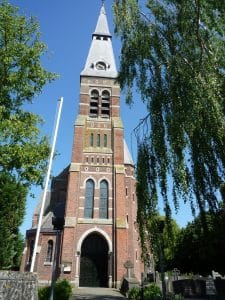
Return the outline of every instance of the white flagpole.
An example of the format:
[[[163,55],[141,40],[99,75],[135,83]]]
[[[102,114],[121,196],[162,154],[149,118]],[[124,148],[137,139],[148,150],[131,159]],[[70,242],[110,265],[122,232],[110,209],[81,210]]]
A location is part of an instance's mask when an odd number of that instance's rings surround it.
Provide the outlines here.
[[[43,194],[43,196],[40,213],[39,216],[38,224],[35,241],[33,252],[31,265],[30,270],[30,272],[33,272],[35,263],[39,238],[42,221],[43,215],[46,199],[47,191],[49,183],[50,175],[55,147],[58,130],[61,113],[63,101],[63,97],[62,97],[57,101],[59,102],[58,107],[58,113],[55,127],[53,140],[52,143],[51,151],[49,159],[48,168],[45,183]]]

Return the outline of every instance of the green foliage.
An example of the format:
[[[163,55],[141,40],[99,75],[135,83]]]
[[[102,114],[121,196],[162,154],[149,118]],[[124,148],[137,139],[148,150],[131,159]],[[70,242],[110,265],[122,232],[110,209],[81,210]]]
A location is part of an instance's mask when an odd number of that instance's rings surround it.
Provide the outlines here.
[[[169,298],[167,299],[174,300],[184,300],[184,297],[182,295],[178,294],[173,294],[166,296]]]
[[[46,71],[41,64],[41,57],[46,51],[46,45],[40,41],[39,25],[33,17],[26,17],[18,13],[18,9],[6,1],[1,0],[0,3],[0,63],[0,106],[6,107],[8,112],[17,111],[26,102],[31,102],[34,97],[38,94],[40,94],[44,85],[55,78],[55,74]]]
[[[144,299],[147,300],[158,300],[162,299],[162,296],[160,288],[157,285],[153,283],[149,285],[144,287],[143,294],[144,292]],[[141,300],[141,288],[135,287],[133,287],[130,291],[129,289],[128,298],[130,300]]]
[[[202,215],[207,208],[214,211],[218,208],[216,193],[220,186],[225,180],[225,121],[224,117],[225,107],[225,58],[224,54],[225,42],[224,38],[225,30],[225,5],[224,1],[166,0],[160,1],[156,0],[139,2],[135,0],[115,1],[114,7],[115,23],[115,31],[121,37],[122,47],[119,81],[127,96],[128,103],[132,103],[133,86],[137,88],[146,107],[148,113],[135,130],[139,145],[139,159],[144,151],[145,163],[142,178],[146,176],[141,210],[155,207],[160,193],[164,201],[165,215],[170,216],[171,209],[168,199],[168,182],[172,182],[172,191],[174,207],[179,209],[179,199],[190,202],[194,214],[197,205]]]
[[[162,299],[162,296],[160,288],[155,283],[154,285],[153,283],[149,285],[144,288],[144,299],[149,300],[158,300]]]
[[[69,300],[72,294],[72,287],[70,283],[65,279],[64,279],[56,282],[54,286],[54,299],[57,300]],[[48,287],[39,288],[38,290],[38,294],[39,300],[50,300],[51,288],[47,286]]]
[[[219,209],[215,214],[208,212],[205,219],[206,225],[203,229],[201,222],[202,222],[200,217],[196,218],[193,222],[189,223],[185,228],[181,230],[175,251],[174,257],[171,263],[178,268],[183,272],[192,272],[195,274],[207,275],[211,274],[212,269],[222,274],[225,274],[225,264],[222,258],[225,251],[225,240],[220,237],[224,236],[225,230],[225,216],[224,209]]]
[[[44,85],[55,78],[55,74],[46,71],[41,65],[41,56],[46,52],[46,46],[40,41],[39,24],[32,18],[26,18],[18,13],[18,9],[5,1],[0,1],[0,100],[0,171],[6,171],[16,176],[18,181],[28,186],[34,183],[41,184],[43,171],[46,167],[46,158],[49,152],[49,146],[46,137],[40,137],[39,125],[43,122],[40,117],[30,112],[23,110],[22,106],[26,103],[31,103],[33,98],[40,93]]]
[[[200,218],[198,218],[192,222],[188,224],[186,228],[182,230],[175,254],[174,259],[179,267],[186,272],[190,272],[204,274],[202,275],[211,273],[211,270],[216,270],[221,273],[225,275],[225,266],[224,261],[220,259],[222,254],[225,250],[225,244],[224,239],[220,238],[224,234],[225,230],[224,212],[219,211],[215,214],[208,213],[206,216],[206,229],[203,230],[201,227],[201,222]],[[181,261],[181,252],[186,257]]]
[[[49,153],[49,145],[46,137],[39,137],[40,133],[38,128],[41,118],[32,113],[20,110],[19,112],[11,114],[6,119],[4,116],[7,111],[7,109],[0,106],[0,120],[1,118],[0,127],[0,170],[9,173],[19,181],[22,185],[29,186],[32,184],[41,184],[43,172],[46,167],[46,159]]]
[[[25,201],[29,185],[35,184],[41,184],[43,179],[43,173],[46,168],[46,162],[49,152],[49,145],[46,137],[41,137],[39,128],[42,122],[40,117],[30,112],[24,110],[24,104],[31,103],[34,97],[40,94],[44,85],[56,78],[56,75],[45,70],[41,64],[41,57],[46,51],[46,46],[40,40],[39,26],[34,18],[27,18],[19,13],[18,9],[5,0],[0,0],[0,191],[1,195],[0,204],[0,268],[14,268],[18,267],[19,260],[21,249],[21,240],[18,234],[18,227],[21,223],[23,219],[25,210]]]
[[[50,298],[50,296],[51,290],[49,286],[45,286],[47,287],[42,287],[38,289],[38,299],[41,300],[49,300]]]
[[[19,232],[18,231],[14,240],[14,244],[15,254],[13,258],[13,268],[11,269],[18,271],[20,268],[22,256],[24,248],[24,239],[23,235]]]
[[[133,288],[129,290],[128,295],[128,299],[131,300],[141,300],[141,289],[137,287],[133,287]]]
[[[54,288],[54,299],[57,300],[69,300],[69,299],[72,294],[72,287],[70,283],[66,279],[62,279],[64,280],[57,281]]]
[[[0,269],[12,269],[17,268],[20,263],[20,257],[22,253],[22,242],[21,237],[18,232],[18,228],[21,224],[25,211],[25,202],[27,191],[26,187],[17,182],[11,175],[0,172],[0,232]]]

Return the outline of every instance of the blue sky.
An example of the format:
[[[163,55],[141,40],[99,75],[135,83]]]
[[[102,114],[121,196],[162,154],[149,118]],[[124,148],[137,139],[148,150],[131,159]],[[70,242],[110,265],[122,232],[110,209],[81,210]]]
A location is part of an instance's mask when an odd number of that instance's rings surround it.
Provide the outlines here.
[[[11,0],[10,2],[20,8],[20,12],[28,16],[35,16],[40,24],[41,40],[47,44],[48,48],[48,52],[42,60],[45,68],[60,75],[59,79],[45,87],[41,95],[35,99],[33,104],[27,108],[42,116],[45,120],[45,124],[42,129],[43,133],[51,136],[53,129],[56,110],[57,100],[60,96],[64,96],[64,102],[57,141],[56,149],[59,154],[54,160],[52,174],[55,176],[70,163],[72,147],[73,130],[73,126],[77,113],[79,98],[80,73],[84,66],[90,45],[91,41],[91,35],[94,31],[101,6],[102,0],[41,0],[36,1],[32,0]],[[136,145],[135,138],[131,138],[132,129],[136,127],[140,119],[144,117],[146,113],[143,105],[136,94],[135,104],[131,108],[125,104],[124,95],[121,93],[121,113],[124,124],[125,132],[125,137],[134,160],[136,159]],[[30,229],[33,211],[41,192],[39,188],[32,188],[31,193],[34,193],[35,198],[28,197],[26,215],[25,219],[21,228],[21,232],[25,233],[26,229]],[[190,210],[182,206],[180,212],[174,217],[182,227],[192,218],[191,217]],[[113,0],[105,0],[105,6],[111,34],[113,34],[113,19],[112,6]],[[113,44],[115,57],[117,64],[119,68],[120,41],[113,35]]]

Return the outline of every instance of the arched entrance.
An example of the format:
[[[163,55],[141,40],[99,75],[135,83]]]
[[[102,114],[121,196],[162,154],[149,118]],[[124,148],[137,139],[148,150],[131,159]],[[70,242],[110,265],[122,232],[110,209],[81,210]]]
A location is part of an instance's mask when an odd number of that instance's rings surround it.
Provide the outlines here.
[[[81,250],[80,271],[80,279],[79,286],[84,287],[107,287],[108,285],[108,245],[104,237],[97,233],[92,233],[85,238],[82,244]]]

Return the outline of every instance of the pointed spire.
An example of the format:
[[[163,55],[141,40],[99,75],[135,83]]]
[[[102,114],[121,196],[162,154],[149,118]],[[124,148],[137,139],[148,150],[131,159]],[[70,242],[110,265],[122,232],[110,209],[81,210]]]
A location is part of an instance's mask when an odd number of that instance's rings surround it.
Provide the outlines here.
[[[104,1],[103,3],[100,12],[95,30],[92,36],[92,41],[88,56],[86,62],[85,66],[80,75],[89,76],[115,78],[118,76],[114,56],[112,45],[111,36],[108,26],[107,18],[104,5]]]
[[[97,35],[106,36],[110,36],[111,38],[111,35],[109,31],[108,25],[107,18],[104,5],[104,1],[102,4],[102,6],[100,12],[100,13],[97,24],[95,29],[95,33],[94,31],[93,36]]]

